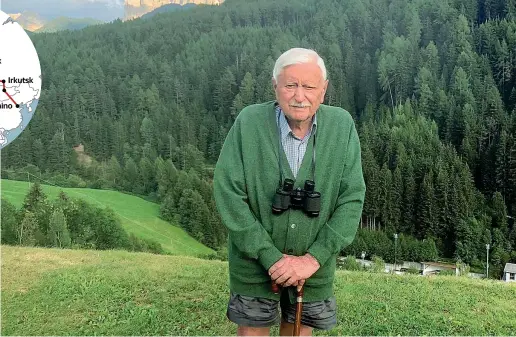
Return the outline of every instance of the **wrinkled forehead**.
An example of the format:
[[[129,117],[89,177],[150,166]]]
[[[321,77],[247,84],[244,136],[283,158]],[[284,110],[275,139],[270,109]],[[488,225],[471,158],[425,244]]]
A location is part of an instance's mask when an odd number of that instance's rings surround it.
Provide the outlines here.
[[[301,81],[320,82],[324,81],[322,72],[320,68],[316,62],[309,62],[307,63],[300,63],[287,66],[283,68],[279,74],[279,81]]]

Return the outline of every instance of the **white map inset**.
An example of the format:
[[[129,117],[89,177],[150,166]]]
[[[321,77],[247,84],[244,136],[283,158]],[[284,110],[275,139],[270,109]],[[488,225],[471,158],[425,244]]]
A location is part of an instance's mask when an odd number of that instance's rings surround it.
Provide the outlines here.
[[[0,11],[0,38],[3,46],[0,50],[0,149],[11,143],[26,127],[31,119],[35,111],[39,100],[41,89],[41,71],[39,59],[33,43],[22,27],[4,12]]]

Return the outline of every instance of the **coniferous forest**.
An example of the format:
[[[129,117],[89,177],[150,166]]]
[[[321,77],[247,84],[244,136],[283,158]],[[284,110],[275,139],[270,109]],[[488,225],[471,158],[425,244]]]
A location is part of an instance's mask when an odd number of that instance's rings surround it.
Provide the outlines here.
[[[516,0],[455,0],[433,1],[411,0],[292,0],[228,0],[222,6],[199,6],[187,11],[159,14],[147,19],[120,21],[72,32],[44,33],[31,36],[41,61],[43,88],[36,114],[23,134],[2,152],[2,178],[25,180],[28,172],[62,186],[114,189],[139,195],[161,204],[161,217],[179,224],[196,239],[215,249],[224,245],[227,234],[215,209],[210,180],[222,143],[238,112],[247,105],[274,99],[271,81],[274,60],[287,49],[298,46],[315,49],[325,60],[330,82],[325,103],[346,108],[355,119],[360,137],[367,190],[361,227],[355,242],[342,253],[360,254],[363,249],[392,261],[392,234],[400,233],[401,259],[449,258],[483,268],[486,257],[486,244],[490,244],[490,276],[498,278],[506,262],[516,262],[516,42]]]

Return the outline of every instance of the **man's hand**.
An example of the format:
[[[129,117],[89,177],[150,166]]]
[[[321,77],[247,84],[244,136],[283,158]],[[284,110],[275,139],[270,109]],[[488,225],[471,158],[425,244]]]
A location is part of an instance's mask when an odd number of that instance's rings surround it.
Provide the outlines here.
[[[319,263],[314,257],[307,253],[303,256],[298,257],[284,254],[282,259],[275,263],[269,270],[269,274],[272,280],[278,284],[287,287],[292,285],[296,285],[300,286],[304,284],[305,280],[314,274],[320,267]]]

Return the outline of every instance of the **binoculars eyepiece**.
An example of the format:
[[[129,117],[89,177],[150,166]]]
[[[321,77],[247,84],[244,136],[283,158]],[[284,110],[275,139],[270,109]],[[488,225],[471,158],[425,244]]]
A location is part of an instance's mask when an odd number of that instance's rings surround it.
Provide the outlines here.
[[[299,188],[293,189],[294,181],[288,178],[284,180],[282,187],[278,188],[274,197],[272,205],[272,213],[278,215],[282,213],[286,210],[291,207],[294,209],[301,209],[310,217],[318,217],[320,210],[320,198],[321,194],[319,192],[315,192],[315,182],[307,179],[303,189]]]

